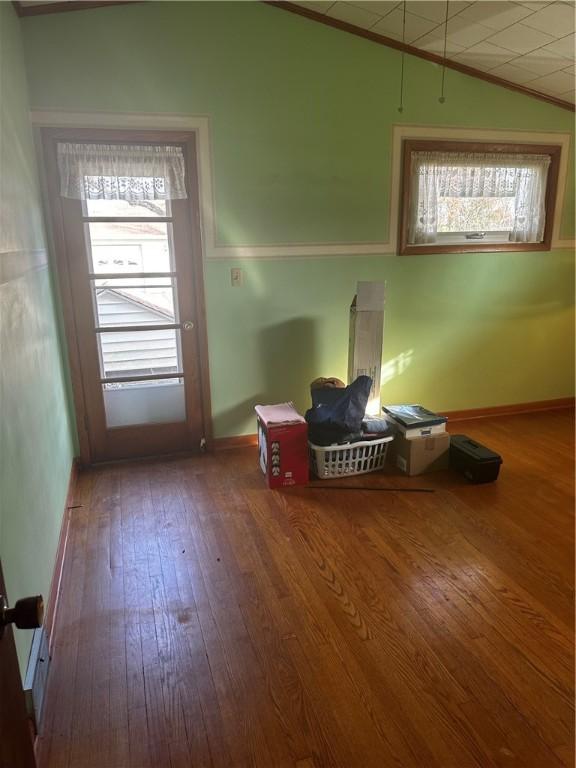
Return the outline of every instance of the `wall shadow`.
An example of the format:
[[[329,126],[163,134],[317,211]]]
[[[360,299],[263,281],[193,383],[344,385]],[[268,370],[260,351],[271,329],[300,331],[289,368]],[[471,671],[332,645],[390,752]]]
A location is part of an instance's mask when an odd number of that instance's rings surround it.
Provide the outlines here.
[[[316,319],[309,317],[298,317],[264,327],[259,333],[259,344],[261,368],[261,379],[264,383],[266,402],[271,403],[293,401],[299,411],[303,413],[310,405],[309,384],[317,375],[317,344]]]
[[[309,317],[299,317],[262,327],[257,333],[257,355],[254,363],[258,368],[259,389],[250,397],[242,400],[215,415],[216,433],[228,435],[244,434],[256,431],[254,408],[255,404],[269,404],[292,401],[302,415],[310,406],[309,384],[318,374],[316,320]]]

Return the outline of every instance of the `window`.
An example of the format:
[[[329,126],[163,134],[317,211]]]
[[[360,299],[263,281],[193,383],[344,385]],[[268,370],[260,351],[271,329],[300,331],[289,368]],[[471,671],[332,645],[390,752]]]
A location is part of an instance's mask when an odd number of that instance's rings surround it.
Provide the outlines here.
[[[480,251],[529,250],[550,250],[560,151],[560,146],[473,143],[405,140],[404,145],[403,182],[400,228],[400,254]]]

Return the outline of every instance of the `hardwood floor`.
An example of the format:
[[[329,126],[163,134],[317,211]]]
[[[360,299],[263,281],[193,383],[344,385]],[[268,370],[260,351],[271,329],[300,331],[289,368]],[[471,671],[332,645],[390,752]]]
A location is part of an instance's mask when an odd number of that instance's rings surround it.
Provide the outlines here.
[[[457,423],[451,431],[467,433],[504,455],[504,463],[498,483],[474,487],[449,472],[415,478],[377,473],[347,480],[346,484],[434,488],[431,494],[321,490],[304,486],[276,493],[265,488],[254,449],[236,449],[198,458],[150,461],[104,467],[81,474],[71,525],[44,726],[38,749],[41,768],[295,767],[300,768],[556,768],[574,765],[573,656],[573,411],[563,411]]]

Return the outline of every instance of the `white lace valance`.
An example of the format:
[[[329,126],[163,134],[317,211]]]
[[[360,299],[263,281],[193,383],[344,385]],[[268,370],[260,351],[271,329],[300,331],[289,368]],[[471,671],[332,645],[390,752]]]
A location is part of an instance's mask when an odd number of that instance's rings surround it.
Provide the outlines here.
[[[182,148],[177,146],[58,143],[57,150],[61,195],[66,198],[96,200],[124,200],[128,201],[182,199],[187,197],[185,181],[185,162]]]
[[[414,244],[435,243],[437,235],[438,198],[447,197],[480,198],[485,197],[514,198],[514,224],[509,240],[517,242],[540,242],[543,238],[545,219],[545,197],[547,177],[551,159],[549,155],[492,153],[466,153],[430,151],[412,153],[411,174],[411,198],[412,202],[409,241]]]

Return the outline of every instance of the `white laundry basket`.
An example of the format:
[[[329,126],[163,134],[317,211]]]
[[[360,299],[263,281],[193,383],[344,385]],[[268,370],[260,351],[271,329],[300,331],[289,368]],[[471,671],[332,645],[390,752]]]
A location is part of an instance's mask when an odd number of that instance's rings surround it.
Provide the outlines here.
[[[327,479],[355,475],[372,472],[381,469],[385,462],[388,443],[393,440],[393,436],[387,436],[379,439],[339,445],[325,446],[318,446],[309,442],[311,457],[312,468],[317,477],[321,479]]]

